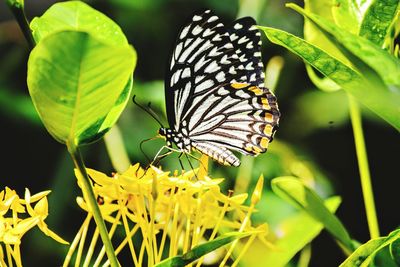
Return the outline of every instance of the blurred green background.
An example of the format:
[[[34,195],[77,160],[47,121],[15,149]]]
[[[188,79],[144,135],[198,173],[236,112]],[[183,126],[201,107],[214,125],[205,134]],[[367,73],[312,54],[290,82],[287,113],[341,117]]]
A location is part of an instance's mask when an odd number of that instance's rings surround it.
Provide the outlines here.
[[[268,192],[269,181],[276,176],[296,173],[293,159],[312,170],[318,192],[324,197],[334,194],[342,195],[343,201],[337,213],[353,237],[363,243],[369,238],[360,185],[352,132],[348,117],[347,97],[343,92],[325,93],[316,89],[308,78],[303,62],[294,55],[280,47],[271,44],[263,38],[263,58],[265,63],[275,56],[281,56],[285,62],[275,91],[282,115],[280,126],[270,152],[257,158],[252,168],[242,169],[251,179],[250,188],[261,173],[265,174]],[[72,162],[64,146],[56,142],[46,131],[36,113],[30,100],[26,84],[26,64],[29,54],[26,42],[5,2],[0,1],[0,123],[2,131],[1,182],[1,189],[8,186],[16,190],[22,196],[26,186],[32,193],[50,189],[48,225],[68,241],[72,240],[85,214],[76,205],[75,199],[80,193],[75,181]],[[275,27],[302,37],[302,17],[284,6],[287,1],[273,0],[240,2],[231,0],[214,1],[210,0],[173,1],[163,0],[110,0],[106,1],[88,1],[87,3],[107,15],[119,24],[138,54],[138,64],[135,71],[133,92],[139,102],[145,104],[151,100],[154,110],[163,117],[165,113],[163,81],[168,57],[180,27],[195,10],[202,8],[210,8],[228,25],[238,16],[255,16],[259,25]],[[398,190],[399,179],[398,168],[400,145],[397,131],[366,110],[363,110],[364,128],[379,221],[383,236],[399,225],[398,200],[393,199]],[[131,162],[148,163],[139,148],[140,141],[155,136],[159,125],[130,101],[118,122]],[[25,266],[55,266],[60,265],[67,249],[34,229],[24,237],[22,250]],[[336,266],[345,259],[338,247],[325,231],[312,242],[312,258],[310,266]],[[84,155],[88,167],[110,174],[113,170],[103,140],[84,148]],[[261,203],[256,220],[268,220],[272,227],[286,214],[293,210],[272,196],[266,201]],[[237,176],[238,169],[213,165],[211,173],[216,177],[226,177],[225,188],[234,188],[234,180]],[[54,1],[26,1],[25,8],[29,19],[42,14]],[[152,158],[163,144],[162,140],[145,143],[144,150]],[[162,161],[165,169],[180,168],[175,154]],[[303,1],[294,1],[301,5]]]

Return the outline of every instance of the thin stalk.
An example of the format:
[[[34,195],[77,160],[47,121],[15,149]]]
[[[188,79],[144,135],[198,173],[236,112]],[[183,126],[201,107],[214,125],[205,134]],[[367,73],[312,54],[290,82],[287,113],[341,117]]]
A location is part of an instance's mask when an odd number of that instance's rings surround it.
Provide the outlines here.
[[[80,265],[81,260],[84,247],[88,230],[89,226],[89,223],[86,223],[82,231],[82,233],[79,244],[78,249],[78,250],[75,262],[75,267],[79,267]]]
[[[85,260],[83,264],[83,267],[88,267],[92,258],[95,248],[99,235],[99,231],[97,227],[92,237],[91,243],[90,243],[87,254],[86,255]]]
[[[310,263],[312,253],[311,244],[307,244],[302,250],[298,261],[297,267],[308,267]]]
[[[31,49],[35,46],[35,42],[30,29],[28,20],[27,20],[24,9],[24,5],[23,1],[11,0],[7,0],[6,2],[12,12],[18,23],[20,28],[21,28],[22,32],[28,43],[30,49]]]
[[[7,266],[6,263],[4,259],[4,254],[3,249],[1,243],[0,245],[0,266]]]
[[[356,152],[357,156],[360,175],[362,189],[367,218],[371,240],[373,238],[377,238],[380,236],[378,222],[376,212],[369,168],[367,154],[364,137],[362,126],[361,116],[360,109],[357,102],[353,97],[349,95],[348,97],[349,101],[350,115],[353,131],[355,143]]]
[[[128,220],[127,222],[125,211],[121,211],[123,212],[122,217],[123,225],[125,230],[126,236],[126,237],[117,248],[116,251],[117,254],[128,242],[128,244],[132,258],[135,267],[136,266],[140,266],[138,260],[138,256],[137,258],[136,253],[132,240],[132,238],[139,228],[139,224],[135,224],[131,231],[129,228]]]
[[[118,212],[110,229],[109,233],[109,237],[112,238],[117,227],[121,216],[121,212]],[[99,266],[105,253],[105,246],[103,245],[98,255],[94,264],[93,263],[93,267]],[[115,251],[115,255],[117,255],[116,253]]]
[[[88,214],[84,222],[75,236],[73,241],[70,246],[67,254],[65,258],[64,257],[64,262],[62,266],[65,267],[69,266],[70,261],[75,250],[79,243],[80,238],[82,234],[82,232],[86,224],[89,223],[92,217],[92,215]]]
[[[240,262],[240,261],[242,258],[247,252],[249,248],[257,236],[256,234],[252,235],[251,235],[245,245],[241,248],[240,247],[240,252],[239,254],[234,261],[231,266],[232,267],[237,267]]]
[[[242,233],[250,220],[251,215],[253,212],[255,205],[253,202],[249,208],[248,212],[241,225],[238,231],[236,232]],[[228,260],[236,246],[239,241],[238,239],[237,239],[233,241],[230,246],[229,249],[225,255],[224,259],[222,261],[219,266],[221,267],[226,265],[227,260]]]
[[[20,245],[14,245],[14,250],[15,256],[14,260],[15,260],[17,266],[21,266],[22,267],[22,264],[20,250]]]
[[[109,260],[112,267],[118,267],[119,265],[110,239],[108,233],[106,226],[103,219],[95,197],[92,186],[85,167],[84,162],[79,149],[74,143],[71,142],[67,144],[68,150],[72,158],[78,173],[77,178],[80,185],[81,185],[83,194],[86,196],[86,199],[91,210],[104,245]]]
[[[11,245],[6,244],[6,249],[8,264],[9,267],[13,267],[12,254],[12,250],[10,246]]]

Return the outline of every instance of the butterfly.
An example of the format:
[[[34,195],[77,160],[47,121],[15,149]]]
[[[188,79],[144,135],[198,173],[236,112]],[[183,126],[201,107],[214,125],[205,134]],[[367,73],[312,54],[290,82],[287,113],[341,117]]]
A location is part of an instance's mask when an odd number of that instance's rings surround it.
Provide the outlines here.
[[[278,126],[280,115],[276,98],[271,91],[264,86],[264,68],[261,58],[261,44],[260,33],[255,25],[254,19],[247,17],[236,20],[232,25],[225,27],[218,17],[209,10],[196,12],[182,29],[179,34],[169,62],[165,85],[166,107],[168,121],[170,128],[161,127],[158,132],[160,136],[166,140],[167,147],[171,149],[174,144],[181,153],[189,153],[193,150],[205,154],[222,165],[239,166],[241,162],[232,151],[237,151],[245,155],[256,156],[266,151]]]

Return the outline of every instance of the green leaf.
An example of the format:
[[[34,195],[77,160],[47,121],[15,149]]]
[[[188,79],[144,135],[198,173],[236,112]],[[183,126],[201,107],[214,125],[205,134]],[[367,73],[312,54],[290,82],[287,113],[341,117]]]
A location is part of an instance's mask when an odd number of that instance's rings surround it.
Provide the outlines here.
[[[304,39],[313,44],[317,46],[332,55],[344,62],[348,61],[347,60],[337,47],[333,44],[329,40],[314,24],[307,20],[304,20]],[[334,6],[332,0],[323,0],[319,1],[304,1],[304,9],[313,13],[318,14],[324,17],[329,20],[333,20],[331,8],[327,8],[330,6]],[[320,77],[316,74],[314,70],[310,65],[306,64],[306,69],[311,81],[315,84],[318,89],[329,92],[336,91],[342,88],[330,79],[326,77]]]
[[[131,77],[136,61],[136,55],[133,49],[129,45],[111,47],[103,43],[84,32],[63,31],[52,34],[41,40],[31,52],[28,63],[28,87],[35,106],[45,126],[51,135],[61,143],[72,142],[77,145],[93,141],[103,135],[116,119],[121,110],[121,103],[125,103],[126,96],[131,86]]]
[[[211,252],[235,240],[243,238],[251,235],[257,232],[233,232],[231,233],[227,233],[211,241],[202,244],[195,247],[191,250],[184,254],[166,259],[159,263],[154,266],[158,267],[176,267],[185,266],[190,263]]]
[[[400,266],[400,238],[399,238],[395,240],[390,244],[390,252],[392,257],[397,264],[398,265]]]
[[[331,35],[336,39],[336,43],[344,46],[347,50],[367,64],[372,69],[377,72],[387,85],[392,86],[398,86],[396,94],[400,94],[400,64],[399,60],[372,42],[362,37],[353,34],[344,30],[320,16],[312,14],[297,6],[291,4],[287,5],[311,20],[323,30],[325,34]],[[355,65],[357,62],[352,61]],[[360,70],[364,71],[364,67]],[[395,97],[399,96],[393,95]]]
[[[105,118],[100,118],[98,122],[93,124],[82,133],[80,138],[82,141],[82,143],[90,143],[95,141],[100,138],[115,124],[125,107],[129,99],[130,94],[132,87],[133,81],[132,83],[133,78],[131,76],[124,89],[121,93],[114,105],[110,111]]]
[[[263,251],[263,254],[261,258],[264,266],[272,266],[276,267],[285,266],[299,251],[313,240],[320,232],[323,228],[323,224],[310,217],[305,211],[299,211],[299,212],[285,219],[277,228],[279,238],[273,243],[274,249]],[[332,197],[324,201],[324,203],[330,212],[334,213],[340,204],[341,202],[340,197]],[[255,266],[254,264],[248,266]]]
[[[322,77],[322,78],[317,75],[314,70],[310,65],[306,64],[306,69],[310,79],[318,89],[319,89],[326,92],[333,92],[337,91],[341,89],[341,87],[330,79],[326,77]]]
[[[389,246],[386,246],[376,252],[370,265],[368,266],[373,267],[382,267],[380,266],[389,267],[399,267],[394,260],[391,255]]]
[[[345,228],[336,216],[331,213],[324,204],[322,199],[317,195],[315,191],[304,185],[298,178],[292,177],[279,177],[272,180],[271,185],[273,190],[276,194],[307,213],[316,220],[322,223],[329,232],[349,250],[353,252],[353,245],[349,235]]]
[[[390,233],[387,237],[383,237],[372,239],[355,250],[339,267],[347,267],[368,266],[371,262],[377,252],[387,246],[396,241],[397,243],[400,238],[400,228]]]
[[[259,27],[266,35],[269,40],[274,43],[285,47],[302,58],[302,59],[339,85],[345,90],[352,95],[360,102],[366,106],[399,130],[400,130],[400,111],[398,107],[400,102],[400,95],[394,90],[390,91],[381,84],[373,83],[358,72],[325,52],[321,49],[304,40],[284,31],[267,27]]]
[[[111,45],[125,45],[128,43],[126,38],[119,26],[108,17],[81,1],[67,1],[54,4],[40,17],[35,17],[30,24],[34,38],[37,43],[50,34],[61,31],[71,30],[88,32],[97,38],[98,40]]]
[[[364,37],[371,41],[380,47],[383,45],[385,39],[390,32],[392,26],[396,17],[399,7],[399,0],[373,0],[375,1],[370,1],[371,3],[365,13],[365,15],[361,24],[359,32],[359,35]]]
[[[348,63],[348,61],[338,48],[324,35],[318,27],[311,22],[305,18],[304,25],[304,39],[312,44],[317,46],[323,50],[346,64]],[[304,9],[312,13],[317,14],[325,18],[330,21],[334,22],[333,11],[338,4],[334,4],[332,0],[321,0],[319,1],[305,1],[304,5]],[[346,15],[347,19],[350,18]]]
[[[350,32],[355,34],[358,33],[361,22],[362,17],[363,17],[359,1],[353,0],[335,0],[335,2],[332,1],[332,13],[335,24]],[[310,10],[313,14],[323,15],[317,13]],[[367,0],[366,3],[361,4],[364,6],[368,5]]]

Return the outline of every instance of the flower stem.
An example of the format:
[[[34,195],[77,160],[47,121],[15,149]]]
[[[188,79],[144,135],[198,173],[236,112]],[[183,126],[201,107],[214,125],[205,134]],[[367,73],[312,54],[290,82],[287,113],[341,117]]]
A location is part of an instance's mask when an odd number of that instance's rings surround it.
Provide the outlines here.
[[[360,109],[357,102],[353,97],[349,95],[348,97],[349,101],[350,115],[353,131],[355,143],[356,152],[358,161],[361,183],[368,224],[371,238],[377,238],[380,236],[379,232],[379,228],[377,219],[373,193],[372,189],[371,180],[369,169],[367,154],[362,126],[361,116]]]
[[[30,49],[31,49],[35,46],[35,42],[30,29],[28,20],[27,20],[24,9],[24,4],[22,0],[6,0],[6,2],[16,19],[28,43]]]
[[[68,150],[72,158],[78,173],[77,178],[89,207],[93,214],[96,224],[105,247],[106,252],[109,260],[112,267],[118,267],[119,265],[110,239],[108,233],[106,226],[103,219],[95,197],[91,183],[89,178],[79,149],[73,142],[67,143]]]

